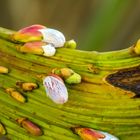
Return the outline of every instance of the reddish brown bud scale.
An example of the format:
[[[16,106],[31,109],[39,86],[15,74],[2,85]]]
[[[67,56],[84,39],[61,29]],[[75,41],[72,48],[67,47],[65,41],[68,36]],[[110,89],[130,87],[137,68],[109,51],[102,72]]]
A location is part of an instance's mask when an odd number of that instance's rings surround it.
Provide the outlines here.
[[[35,136],[41,136],[43,133],[39,127],[38,125],[37,127],[37,125],[26,118],[19,118],[16,120],[18,123],[19,124],[31,134]]]

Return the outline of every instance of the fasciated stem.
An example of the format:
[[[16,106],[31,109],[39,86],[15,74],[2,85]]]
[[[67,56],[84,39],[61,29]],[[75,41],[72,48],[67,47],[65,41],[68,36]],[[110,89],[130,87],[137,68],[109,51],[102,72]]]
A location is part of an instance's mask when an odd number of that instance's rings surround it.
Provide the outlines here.
[[[0,119],[5,125],[7,132],[7,136],[14,139],[29,140],[37,139],[41,140],[45,139],[52,140],[80,140],[80,137],[75,134],[71,131],[71,127],[82,126],[109,132],[109,133],[113,134],[123,140],[133,140],[131,139],[139,140],[140,134],[140,112],[139,105],[140,107],[139,91],[138,93],[139,88],[137,84],[140,78],[139,69],[140,59],[139,55],[134,52],[134,45],[124,50],[109,52],[105,52],[101,53],[93,51],[94,52],[76,50],[68,48],[63,48],[57,49],[56,55],[52,57],[48,57],[26,53],[22,53],[17,50],[17,45],[21,46],[24,44],[17,44],[11,37],[14,32],[0,27],[0,54],[1,58],[0,62],[0,66],[7,67],[10,73],[0,74],[0,96],[1,94],[0,103]],[[70,68],[80,75],[82,79],[81,83],[77,84],[69,85],[65,83],[69,93],[69,98],[68,102],[62,105],[58,105],[52,102],[46,95],[43,85],[42,77],[51,73],[53,68]],[[24,117],[28,118],[35,123],[40,126],[44,133],[38,138],[27,133],[18,123],[17,125],[16,118]],[[27,99],[26,103],[22,104],[11,98],[5,91],[6,88],[14,88],[23,94]],[[16,85],[17,82],[34,82],[40,87],[32,91],[25,92],[21,87]],[[114,79],[113,84],[106,78],[109,76],[115,76],[110,80]],[[118,77],[123,78],[118,80]],[[118,85],[116,86],[116,81]],[[135,89],[135,93],[133,89]]]

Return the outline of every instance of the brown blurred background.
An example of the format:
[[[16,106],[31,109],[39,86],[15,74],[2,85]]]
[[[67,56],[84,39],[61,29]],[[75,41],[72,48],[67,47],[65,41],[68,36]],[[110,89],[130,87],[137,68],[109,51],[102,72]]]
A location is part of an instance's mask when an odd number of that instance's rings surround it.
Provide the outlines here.
[[[137,40],[140,36],[140,0],[0,0],[0,26],[11,29],[16,30],[34,24],[42,24],[48,27],[57,29],[63,32],[67,39],[74,39],[77,41],[79,49],[90,50],[96,50],[103,51],[110,50],[119,49],[127,47]]]

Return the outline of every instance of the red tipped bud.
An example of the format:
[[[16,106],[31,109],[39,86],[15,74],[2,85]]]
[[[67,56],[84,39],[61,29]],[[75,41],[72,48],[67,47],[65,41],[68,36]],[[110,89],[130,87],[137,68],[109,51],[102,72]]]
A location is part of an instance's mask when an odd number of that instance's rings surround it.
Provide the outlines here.
[[[98,140],[106,137],[105,136],[105,135],[102,134],[97,131],[94,130],[89,128],[85,128],[75,127],[76,128],[72,128],[76,134],[77,134],[84,140]]]
[[[18,46],[17,49],[21,52],[27,53],[38,54],[43,54],[43,51],[42,46],[47,44],[43,42],[29,42],[27,43],[26,43],[22,46]]]
[[[52,45],[52,46],[56,48],[59,47],[63,47],[65,43],[65,36],[59,31],[54,29],[46,28],[45,26],[39,25],[34,25],[24,28],[13,34],[13,40],[20,42],[24,42],[27,43],[25,42],[41,41],[45,42]]]
[[[37,41],[39,42],[30,42],[26,43],[22,46],[17,46],[17,50],[19,50],[21,52],[28,53],[37,54],[41,55],[41,54],[45,56],[49,56],[47,57],[52,56],[54,55],[56,51],[54,47],[52,46],[54,45],[49,44],[44,43],[46,42],[41,42]]]
[[[44,38],[42,38],[42,33],[38,30],[43,29],[44,29],[47,27],[40,25],[31,25],[33,26],[26,27],[13,34],[13,40],[21,42],[25,42],[36,41],[40,41]]]
[[[41,136],[43,134],[40,128],[35,124],[26,118],[19,118],[16,120],[18,123],[19,124],[24,128],[31,134],[35,136]]]
[[[75,133],[79,135],[83,140],[120,140],[118,138],[106,132],[96,130],[88,128],[76,127],[72,128],[72,129],[74,132]]]
[[[73,69],[66,68],[62,68],[58,69],[56,68],[52,70],[52,73],[56,74],[63,78],[64,79],[66,83],[71,84],[77,84],[81,83],[81,76],[77,73],[72,70]]]

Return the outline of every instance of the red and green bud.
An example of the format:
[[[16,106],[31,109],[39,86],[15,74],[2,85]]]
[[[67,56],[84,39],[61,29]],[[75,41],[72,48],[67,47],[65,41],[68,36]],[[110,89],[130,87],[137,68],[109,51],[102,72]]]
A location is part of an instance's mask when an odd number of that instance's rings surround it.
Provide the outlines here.
[[[19,124],[31,134],[35,136],[41,136],[43,133],[41,129],[40,129],[38,125],[37,127],[37,125],[26,118],[19,118],[16,120],[18,124]]]
[[[63,78],[66,83],[71,84],[76,84],[81,83],[81,76],[77,73],[72,70],[73,69],[66,68],[62,68],[58,69],[60,68],[56,68],[52,70],[52,73],[56,74]]]
[[[26,43],[22,46],[17,46],[17,50],[21,52],[26,53],[39,54],[43,54],[43,50],[42,47],[44,45],[46,45],[46,43],[38,41],[39,42],[30,42]]]
[[[59,31],[54,29],[46,28],[45,26],[39,25],[33,25],[28,27],[27,27],[20,30],[12,35],[12,40],[19,42],[24,42],[22,43],[31,42],[40,41],[45,42],[56,48],[61,47],[63,47],[65,43],[65,36]],[[72,41],[72,42],[68,44],[71,44],[67,46],[75,46],[75,43]],[[49,46],[48,45],[48,50],[49,48],[51,52],[52,50],[52,48],[54,52],[54,49]]]
[[[33,26],[26,27],[20,30],[12,35],[12,39],[19,42],[25,42],[36,41],[40,41],[44,38],[42,38],[42,33],[38,30],[42,29],[46,29],[46,27],[41,25],[35,24],[37,25],[31,25]]]
[[[22,46],[17,46],[17,50],[24,53],[29,53],[41,55],[48,56],[49,57],[55,55],[56,51],[56,50],[53,46],[53,45],[45,43],[45,42],[38,41],[36,42],[28,42],[26,43]]]
[[[104,139],[105,137],[105,135],[98,132],[98,131],[88,128],[74,127],[76,128],[72,128],[72,129],[74,132],[75,133],[79,135],[83,140],[95,140]]]
[[[101,131],[92,129],[90,128],[75,127],[72,128],[72,129],[74,133],[78,134],[82,139],[83,140],[120,140],[118,138],[106,132]]]

